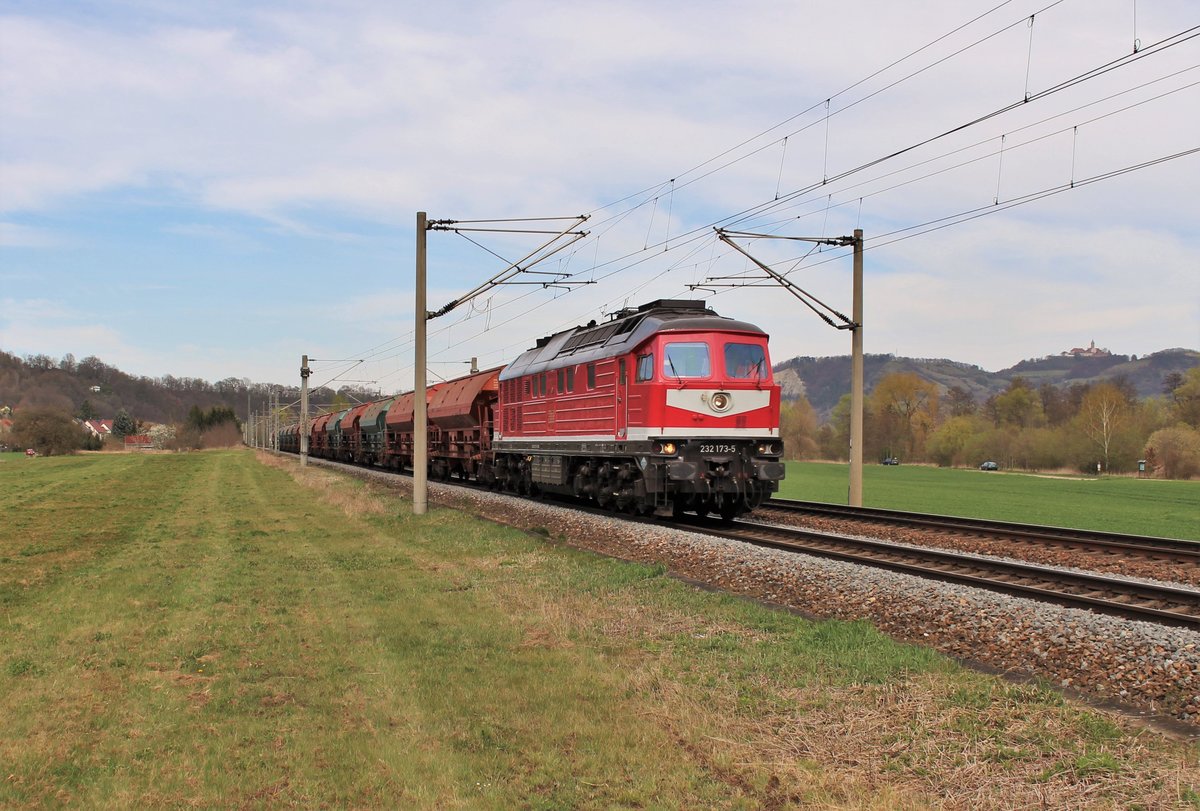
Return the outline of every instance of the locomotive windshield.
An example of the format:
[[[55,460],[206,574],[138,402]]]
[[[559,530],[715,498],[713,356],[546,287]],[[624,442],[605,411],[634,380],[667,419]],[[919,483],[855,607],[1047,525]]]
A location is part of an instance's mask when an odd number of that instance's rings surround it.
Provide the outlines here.
[[[767,378],[767,365],[765,353],[763,347],[757,344],[735,343],[726,343],[724,350],[725,371],[728,378],[733,379],[757,379],[762,380]]]
[[[663,374],[668,378],[705,378],[711,376],[711,363],[708,344],[701,342],[688,342],[686,343],[668,343],[665,348],[663,363]]]

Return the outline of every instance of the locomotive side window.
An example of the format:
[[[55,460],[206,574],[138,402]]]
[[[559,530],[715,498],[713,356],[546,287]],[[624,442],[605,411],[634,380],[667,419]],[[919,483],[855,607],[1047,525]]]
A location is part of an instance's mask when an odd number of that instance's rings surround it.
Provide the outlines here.
[[[711,362],[708,344],[701,342],[688,342],[684,343],[670,343],[666,345],[664,353],[663,374],[670,379],[689,378],[705,378],[711,376]]]
[[[567,382],[567,391],[574,392],[574,379],[575,371],[574,367],[570,367],[566,370]]]
[[[619,379],[621,384],[624,385],[627,383],[627,378],[626,359],[622,357],[619,361]]]
[[[767,365],[765,353],[762,346],[757,344],[733,343],[726,343],[724,350],[724,356],[726,375],[733,379],[765,379],[767,375]]]
[[[644,382],[652,379],[654,372],[654,354],[648,354],[637,357],[636,382]]]
[[[590,362],[587,366],[587,388],[590,390],[595,388],[595,364]]]
[[[546,396],[547,388],[546,374],[542,373],[539,377],[539,388],[540,392],[539,396],[544,397]]]
[[[557,371],[557,385],[556,392],[560,394],[564,391],[564,370],[561,369]]]

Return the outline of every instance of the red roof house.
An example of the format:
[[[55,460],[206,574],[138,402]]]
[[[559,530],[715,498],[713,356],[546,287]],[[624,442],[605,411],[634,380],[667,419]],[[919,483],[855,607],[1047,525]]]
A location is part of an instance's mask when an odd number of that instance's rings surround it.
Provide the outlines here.
[[[124,444],[125,450],[139,450],[150,449],[153,443],[150,436],[145,433],[140,435],[127,435],[124,439]]]
[[[84,427],[94,436],[101,439],[104,439],[112,434],[113,420],[108,419],[106,420],[88,420],[84,421]]]

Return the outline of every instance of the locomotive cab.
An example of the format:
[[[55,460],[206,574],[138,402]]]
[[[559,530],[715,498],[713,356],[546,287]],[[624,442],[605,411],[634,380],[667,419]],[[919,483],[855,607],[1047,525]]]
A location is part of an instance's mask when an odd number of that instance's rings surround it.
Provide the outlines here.
[[[784,475],[783,450],[778,431],[780,390],[773,380],[767,348],[767,336],[762,333],[712,330],[703,332],[663,331],[636,350],[635,374],[629,398],[631,409],[641,411],[651,454],[639,464],[652,481],[648,487],[672,493],[670,511],[718,512],[726,518],[754,508],[773,492]]]

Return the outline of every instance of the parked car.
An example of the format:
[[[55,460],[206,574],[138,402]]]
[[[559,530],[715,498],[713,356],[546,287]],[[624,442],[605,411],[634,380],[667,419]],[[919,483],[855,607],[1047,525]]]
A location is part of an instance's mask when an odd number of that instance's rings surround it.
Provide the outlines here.
[[[980,470],[985,471],[997,471],[999,468],[998,464],[994,461],[984,461],[980,466]]]
[[[899,465],[900,463],[899,459],[894,457],[887,457],[882,460],[881,464],[886,465]]]

